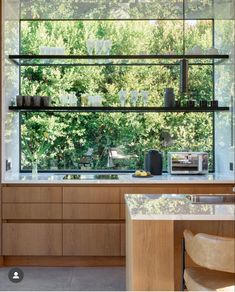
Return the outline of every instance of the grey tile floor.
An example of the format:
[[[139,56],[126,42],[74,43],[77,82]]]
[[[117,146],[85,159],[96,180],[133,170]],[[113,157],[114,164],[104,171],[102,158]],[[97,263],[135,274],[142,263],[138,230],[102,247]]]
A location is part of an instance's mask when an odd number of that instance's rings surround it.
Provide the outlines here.
[[[9,268],[0,268],[0,291],[125,291],[125,268],[119,267],[109,267],[87,268],[45,268],[23,267],[21,268],[24,272],[24,278],[22,282],[15,284],[9,281],[8,276]]]

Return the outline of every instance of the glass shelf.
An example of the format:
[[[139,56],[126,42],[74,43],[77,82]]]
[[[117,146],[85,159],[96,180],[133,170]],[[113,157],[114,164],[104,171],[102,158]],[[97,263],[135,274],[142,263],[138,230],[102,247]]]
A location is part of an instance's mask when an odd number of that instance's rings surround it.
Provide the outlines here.
[[[36,108],[37,107],[23,107],[11,106],[10,105],[9,110],[13,111],[22,112],[110,112],[108,113],[117,112],[121,112],[125,113],[134,112],[146,112],[144,113],[153,112],[206,112],[229,111],[229,107],[213,107],[215,108],[209,107],[206,108],[198,107],[191,108],[187,107],[182,107],[178,108],[174,107],[84,107],[64,107],[56,106]]]
[[[188,64],[195,65],[214,65],[213,61],[216,61],[215,65],[229,58],[229,55],[223,54],[225,55],[175,55],[171,54],[169,55],[105,55],[9,55],[9,59],[13,62],[19,66],[143,66],[166,65],[178,65],[181,63],[179,61],[183,59],[193,60],[193,63]]]

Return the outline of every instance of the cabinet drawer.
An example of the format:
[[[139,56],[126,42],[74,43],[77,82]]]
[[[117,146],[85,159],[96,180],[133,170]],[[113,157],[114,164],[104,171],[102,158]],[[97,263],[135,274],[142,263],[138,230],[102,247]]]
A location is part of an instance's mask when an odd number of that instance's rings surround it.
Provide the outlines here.
[[[18,203],[19,204],[8,203],[4,203],[3,206],[3,219],[10,219],[21,220],[26,219],[24,220],[37,219],[43,219],[47,220],[54,219],[62,219],[62,204],[42,204],[40,203],[36,204],[22,203],[24,204]]]
[[[67,256],[120,256],[120,224],[63,224],[63,255]]]
[[[3,202],[8,203],[58,203],[62,202],[62,188],[58,187],[29,187],[25,186],[23,187],[4,187],[2,192],[3,198]]]
[[[63,204],[63,218],[66,219],[119,219],[120,215],[119,204],[69,204],[65,203],[67,204]]]
[[[101,187],[97,186],[99,187],[64,187],[63,190],[63,202],[68,203],[119,203],[120,201],[119,192],[119,188],[117,187]]]
[[[121,203],[124,203],[125,201],[124,197],[126,193],[127,194],[177,194],[178,191],[176,186],[165,185],[159,186],[151,186],[145,185],[147,186],[140,186],[126,187],[122,187],[120,191],[121,195]]]
[[[48,256],[46,255],[57,256],[62,255],[62,224],[36,223],[3,223],[3,245],[2,249],[3,251],[3,255],[8,256]]]
[[[180,186],[178,190],[178,193],[183,194],[234,194],[232,185],[220,185],[216,184],[210,185],[203,185],[194,184],[190,185]]]

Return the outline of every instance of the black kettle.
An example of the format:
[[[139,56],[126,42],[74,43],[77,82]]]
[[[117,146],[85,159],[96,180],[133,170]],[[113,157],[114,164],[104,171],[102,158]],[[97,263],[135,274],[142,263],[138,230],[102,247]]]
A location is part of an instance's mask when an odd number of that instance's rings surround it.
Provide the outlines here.
[[[162,155],[159,151],[155,150],[151,150],[146,154],[145,159],[145,170],[149,172],[153,175],[162,175],[163,161]]]

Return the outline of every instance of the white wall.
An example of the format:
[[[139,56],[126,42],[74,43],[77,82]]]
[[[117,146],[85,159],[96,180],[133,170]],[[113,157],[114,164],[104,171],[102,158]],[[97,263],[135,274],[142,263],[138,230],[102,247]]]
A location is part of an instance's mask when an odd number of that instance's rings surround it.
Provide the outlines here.
[[[2,139],[3,143],[2,148],[2,178],[4,181],[6,165],[6,160],[10,160],[12,164],[12,168],[11,172],[19,172],[19,114],[15,113],[9,112],[8,108],[11,103],[11,99],[15,97],[19,92],[19,67],[13,64],[8,58],[9,54],[19,54],[19,12],[20,12],[18,0],[4,0],[3,3],[3,70],[2,91],[2,123],[3,127]]]

